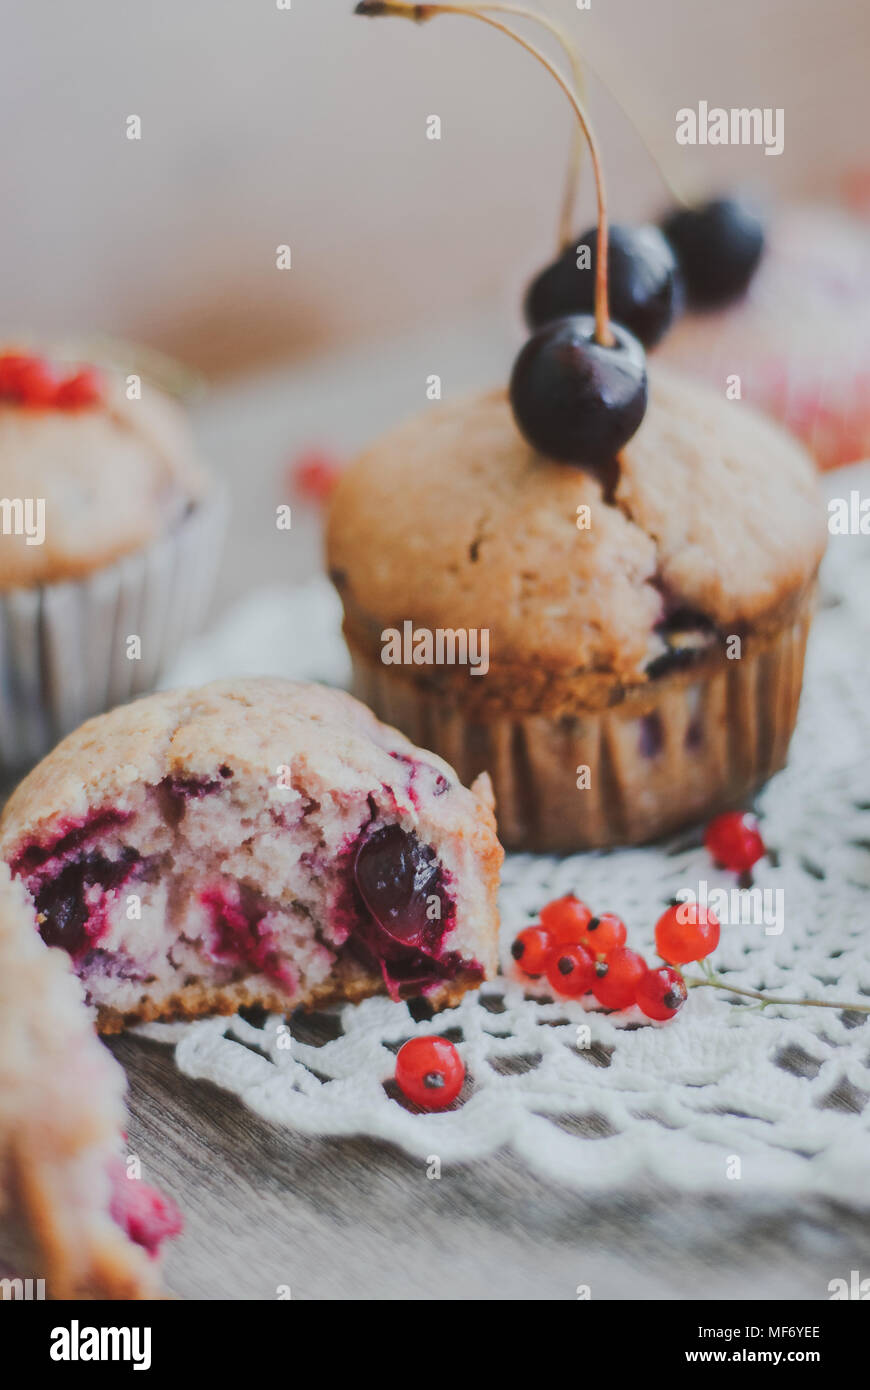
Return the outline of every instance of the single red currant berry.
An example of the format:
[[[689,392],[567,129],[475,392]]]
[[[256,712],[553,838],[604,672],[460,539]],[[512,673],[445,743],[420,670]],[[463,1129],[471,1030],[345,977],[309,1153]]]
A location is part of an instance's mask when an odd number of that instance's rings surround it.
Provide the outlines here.
[[[295,489],[308,501],[321,504],[329,497],[339,479],[342,470],[337,460],[331,455],[319,449],[309,449],[302,452],[292,463],[290,471],[291,482]]]
[[[766,851],[756,818],[749,813],[729,812],[716,817],[707,827],[704,836],[704,843],[715,862],[722,867],[739,872],[746,872],[765,855]]]
[[[451,1104],[461,1090],[465,1076],[464,1066],[455,1046],[442,1036],[413,1038],[404,1044],[397,1055],[395,1079],[403,1094],[422,1109],[430,1111],[442,1110]]]
[[[0,354],[0,399],[7,402],[20,403],[23,398],[22,382],[31,363],[32,359],[24,355],[15,353]]]
[[[581,940],[584,945],[597,956],[607,956],[625,944],[627,937],[627,930],[624,922],[615,914],[606,912],[595,917],[591,917]]]
[[[102,385],[99,375],[92,369],[86,368],[72,375],[58,385],[54,397],[54,405],[59,409],[72,410],[89,408],[99,404],[102,398]]]
[[[649,971],[640,979],[637,987],[636,1002],[644,1014],[649,1018],[662,1021],[672,1018],[685,1003],[688,991],[682,976],[678,971],[669,966],[665,966]]]
[[[57,384],[56,378],[50,367],[38,358],[33,358],[25,361],[19,369],[18,378],[19,401],[25,406],[39,409],[53,405]]]
[[[635,1002],[639,982],[647,971],[646,961],[640,955],[626,947],[619,947],[605,960],[596,962],[592,991],[599,1003],[611,1010],[624,1010]]]
[[[559,899],[551,901],[540,912],[541,925],[552,934],[553,941],[557,944],[574,944],[580,941],[592,916],[591,910],[571,893]]]
[[[578,998],[592,989],[595,977],[595,963],[592,954],[581,944],[568,944],[562,947],[557,946],[552,952],[547,970],[547,978],[554,991],[566,997]]]
[[[713,911],[694,903],[678,903],[668,908],[658,920],[655,930],[655,940],[657,953],[670,965],[681,965],[702,959],[714,951],[719,942],[721,928]]]
[[[546,969],[554,944],[551,934],[539,926],[533,926],[522,931],[518,934],[511,946],[511,955],[525,974],[533,977],[541,975]]]

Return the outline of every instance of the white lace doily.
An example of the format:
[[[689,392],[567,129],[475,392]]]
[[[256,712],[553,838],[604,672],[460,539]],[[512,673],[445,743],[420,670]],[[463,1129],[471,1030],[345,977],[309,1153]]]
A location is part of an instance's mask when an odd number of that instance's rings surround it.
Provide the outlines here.
[[[735,876],[715,871],[696,831],[654,848],[567,857],[508,856],[502,894],[504,976],[430,1021],[415,1023],[406,1006],[381,998],[291,1023],[291,1036],[275,1016],[260,1029],[238,1017],[147,1029],[150,1035],[175,1042],[179,1069],[231,1090],[268,1120],[316,1135],[369,1135],[393,1142],[423,1161],[436,1154],[444,1164],[480,1157],[509,1144],[537,1175],[603,1191],[649,1176],[694,1191],[758,1188],[865,1202],[870,1192],[870,1025],[866,1015],[829,1008],[755,1006],[709,988],[693,990],[683,1011],[670,1024],[650,1025],[634,1012],[616,1019],[569,1001],[545,1002],[510,977],[509,942],[546,900],[573,889],[601,910],[612,909],[627,919],[632,946],[651,954],[654,920],[682,887],[734,887]],[[789,765],[758,797],[766,842],[774,854],[755,871],[756,886],[784,893],[784,931],[769,936],[762,925],[726,925],[713,964],[736,985],[791,996],[870,1002],[870,537],[833,537],[824,569],[822,604],[811,640],[804,697]],[[261,591],[248,598],[172,672],[173,682],[264,671],[341,683],[347,676],[337,600],[324,579],[299,590]],[[445,1033],[458,1043],[469,1076],[459,1106],[441,1114],[416,1114],[399,1102],[390,1084],[398,1045],[413,1034]],[[842,471],[827,488],[837,495],[870,490],[870,467]]]

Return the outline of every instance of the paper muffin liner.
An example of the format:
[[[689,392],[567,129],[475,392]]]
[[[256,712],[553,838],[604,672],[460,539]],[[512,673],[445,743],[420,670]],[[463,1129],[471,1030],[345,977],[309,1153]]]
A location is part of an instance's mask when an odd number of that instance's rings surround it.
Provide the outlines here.
[[[183,643],[200,625],[211,597],[226,520],[225,497],[215,489],[167,532],[149,545],[79,580],[12,590],[0,594],[0,778],[10,777],[43,756],[58,740],[89,717],[153,689]],[[142,656],[135,660],[128,655],[128,638],[139,636]]]
[[[549,717],[494,710],[491,717],[468,713],[445,693],[423,688],[403,676],[401,667],[387,666],[351,646],[355,693],[382,719],[449,761],[465,784],[485,769],[493,780],[499,837],[509,849],[557,853],[646,842],[741,802],[784,764],[799,705],[806,643],[814,602],[812,593],[802,603],[793,621],[770,637],[747,636],[739,660],[722,655],[695,668],[662,676],[612,707]]]

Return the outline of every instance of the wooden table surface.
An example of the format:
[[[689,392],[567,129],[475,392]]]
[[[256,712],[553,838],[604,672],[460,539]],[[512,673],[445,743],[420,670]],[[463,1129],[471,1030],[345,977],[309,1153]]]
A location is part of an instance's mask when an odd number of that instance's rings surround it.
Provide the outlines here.
[[[443,1167],[440,1180],[428,1179],[425,1165],[382,1143],[363,1139],[314,1139],[274,1127],[249,1112],[236,1098],[207,1083],[192,1081],[175,1071],[169,1046],[127,1036],[110,1044],[131,1079],[130,1151],[141,1155],[144,1177],[166,1188],[184,1208],[186,1228],[167,1259],[167,1280],[174,1293],[188,1299],[274,1299],[285,1285],[296,1299],[575,1299],[578,1285],[588,1285],[593,1299],[826,1299],[830,1279],[870,1269],[870,1217],[827,1202],[783,1202],[742,1197],[731,1184],[728,1199],[706,1200],[653,1188],[593,1197],[536,1180],[509,1152],[470,1164]]]

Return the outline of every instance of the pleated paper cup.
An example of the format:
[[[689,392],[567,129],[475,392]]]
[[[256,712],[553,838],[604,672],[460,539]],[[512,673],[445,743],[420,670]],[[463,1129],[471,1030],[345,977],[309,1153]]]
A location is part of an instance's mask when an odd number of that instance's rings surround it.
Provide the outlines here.
[[[358,640],[347,622],[344,630],[353,661],[353,692],[382,719],[449,762],[466,785],[485,770],[493,782],[499,838],[509,849],[557,853],[647,842],[740,803],[784,765],[799,705],[806,643],[815,603],[811,588],[787,623],[772,633],[747,636],[740,659],[730,660],[722,651],[693,667],[664,675],[606,708],[567,707],[534,713],[507,708],[504,700],[462,699],[462,688],[430,671],[425,682],[414,679],[407,667],[384,665],[370,646]]]
[[[213,589],[226,523],[226,501],[222,491],[215,489],[195,503],[175,526],[151,544],[93,572],[84,579],[6,591],[0,595],[0,779],[9,779],[39,759],[61,738],[86,719],[153,689],[186,640],[201,626]]]

